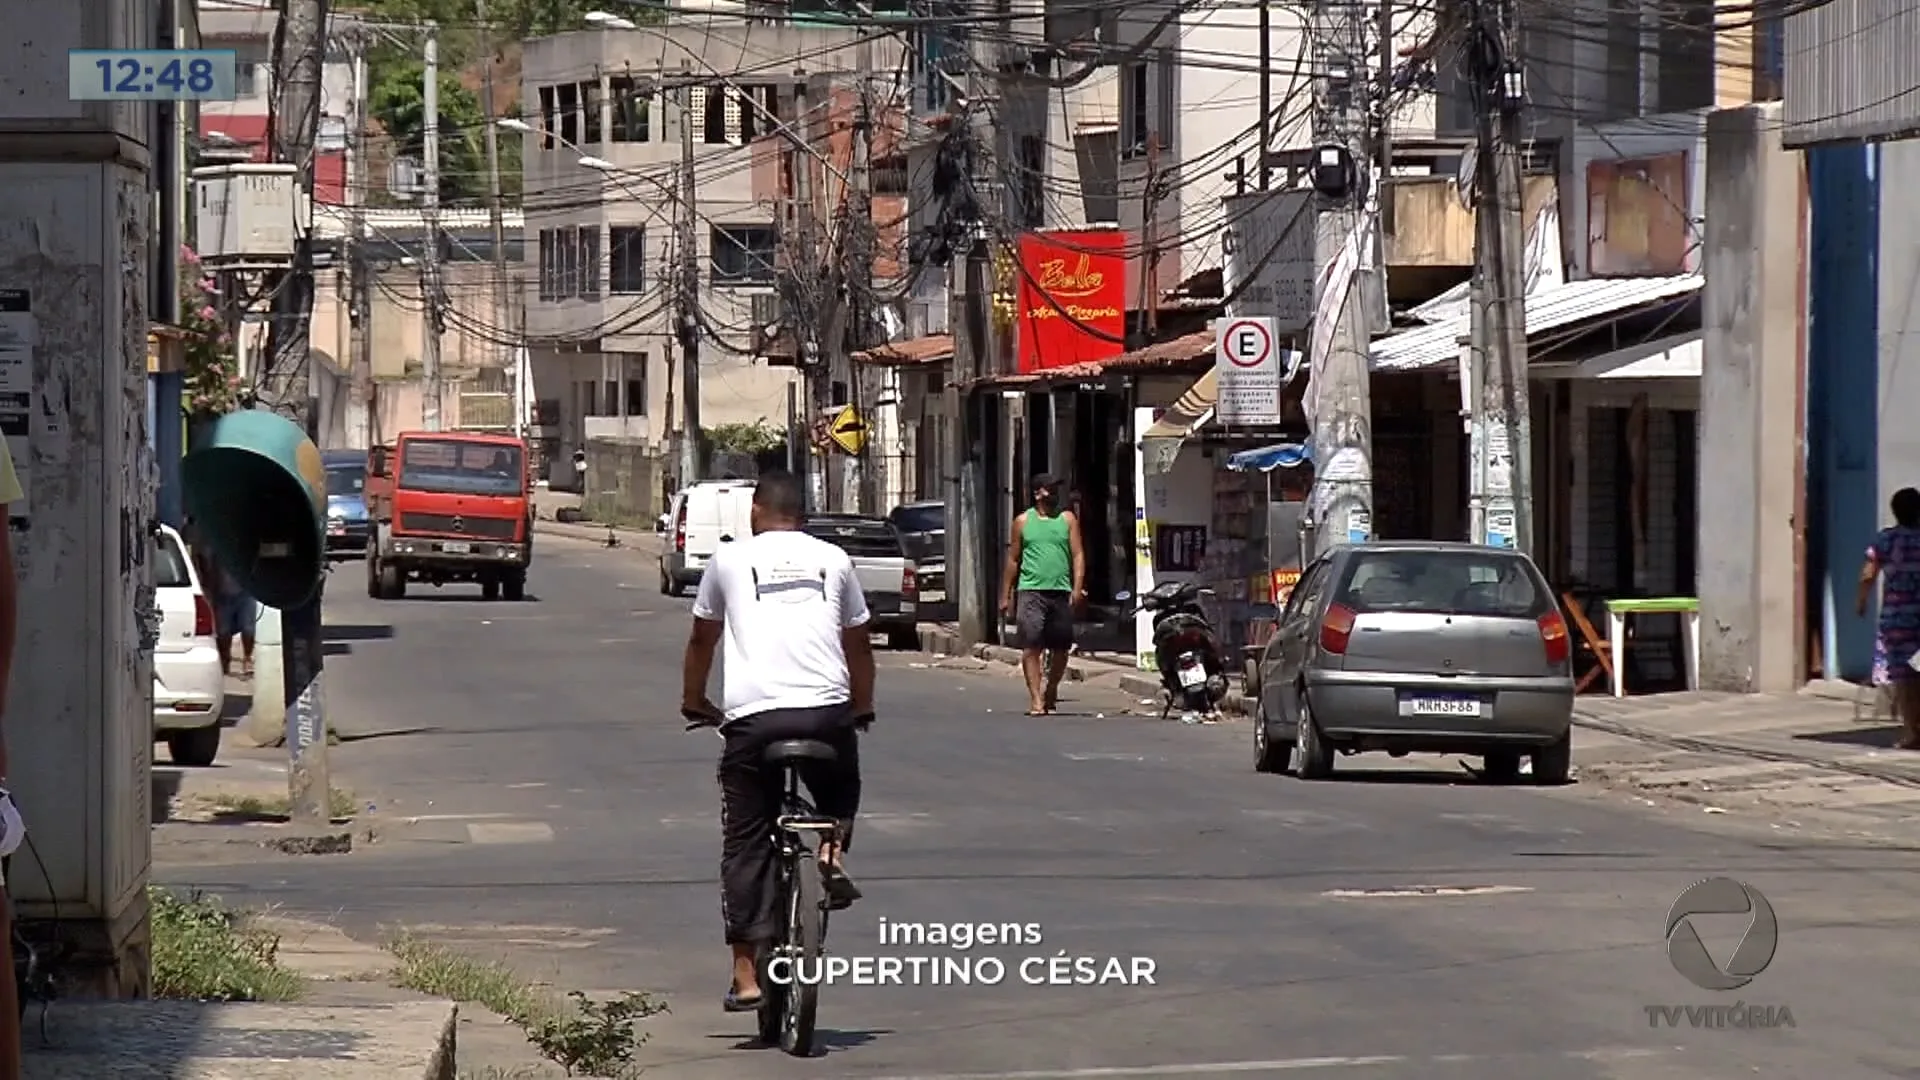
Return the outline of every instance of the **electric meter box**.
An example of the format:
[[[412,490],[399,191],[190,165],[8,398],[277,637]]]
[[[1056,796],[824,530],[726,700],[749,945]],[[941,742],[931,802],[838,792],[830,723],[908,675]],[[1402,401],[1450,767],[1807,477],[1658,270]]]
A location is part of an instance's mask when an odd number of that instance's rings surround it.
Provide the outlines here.
[[[311,208],[308,196],[299,189],[299,168],[290,164],[246,164],[204,167],[193,170],[196,250],[204,261],[230,267],[290,265],[298,238],[310,229]]]

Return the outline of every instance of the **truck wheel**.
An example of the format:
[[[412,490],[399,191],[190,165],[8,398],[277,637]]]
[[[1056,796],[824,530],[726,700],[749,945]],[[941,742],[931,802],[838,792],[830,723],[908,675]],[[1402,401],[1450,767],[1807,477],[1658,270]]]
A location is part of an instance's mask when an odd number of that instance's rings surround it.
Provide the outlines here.
[[[406,581],[399,568],[389,563],[383,563],[379,570],[379,586],[381,597],[385,599],[404,599],[406,588]]]
[[[379,579],[379,560],[370,552],[367,557],[366,568],[366,588],[367,594],[370,598],[379,599],[383,597]]]
[[[525,599],[525,579],[524,574],[518,573],[506,578],[501,584],[504,599],[511,602],[519,602]]]
[[[490,579],[482,582],[482,600],[493,601],[499,598],[501,590],[501,582],[496,579]]]

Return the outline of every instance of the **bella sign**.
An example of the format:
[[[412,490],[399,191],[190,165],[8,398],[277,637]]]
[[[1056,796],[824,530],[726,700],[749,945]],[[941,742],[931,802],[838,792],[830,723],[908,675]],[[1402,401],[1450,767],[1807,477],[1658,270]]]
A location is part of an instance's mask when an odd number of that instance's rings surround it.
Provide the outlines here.
[[[1017,320],[1019,371],[1032,372],[1112,357],[1124,351],[1125,318],[1126,234],[1117,230],[1031,233],[1020,238],[1017,283]]]

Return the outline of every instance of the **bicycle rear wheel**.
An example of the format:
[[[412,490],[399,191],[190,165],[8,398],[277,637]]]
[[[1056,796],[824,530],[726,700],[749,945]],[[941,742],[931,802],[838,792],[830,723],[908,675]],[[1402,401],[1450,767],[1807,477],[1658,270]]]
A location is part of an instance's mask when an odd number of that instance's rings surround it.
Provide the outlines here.
[[[824,890],[813,854],[802,845],[798,845],[787,870],[789,880],[786,937],[796,974],[804,970],[812,977],[804,983],[797,978],[787,991],[780,1040],[782,1048],[792,1056],[810,1056],[813,1049],[823,951]]]

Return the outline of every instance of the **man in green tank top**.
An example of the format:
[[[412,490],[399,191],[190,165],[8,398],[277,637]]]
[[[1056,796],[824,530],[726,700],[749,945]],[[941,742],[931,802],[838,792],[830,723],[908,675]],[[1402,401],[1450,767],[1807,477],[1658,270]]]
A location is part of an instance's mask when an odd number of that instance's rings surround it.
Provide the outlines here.
[[[1015,617],[1023,652],[1022,665],[1030,697],[1029,715],[1044,715],[1056,709],[1059,685],[1065,673],[1074,641],[1074,617],[1085,605],[1085,556],[1078,516],[1060,507],[1058,482],[1043,474],[1032,480],[1033,507],[1017,516],[1012,525],[1000,608],[1002,615]]]

